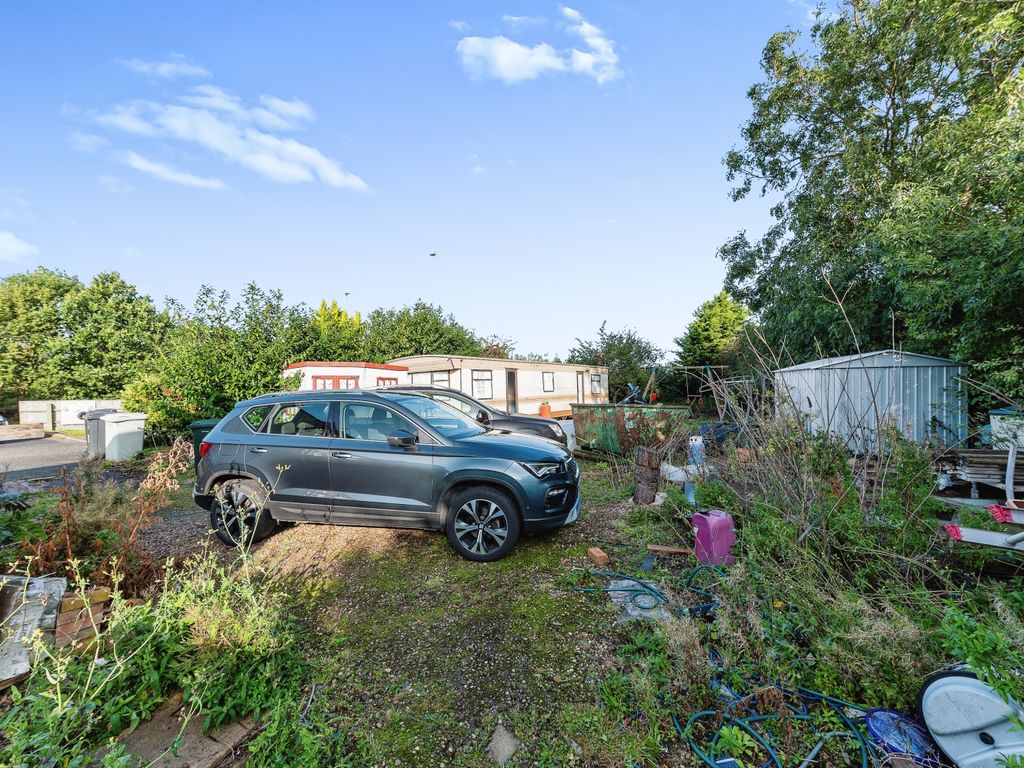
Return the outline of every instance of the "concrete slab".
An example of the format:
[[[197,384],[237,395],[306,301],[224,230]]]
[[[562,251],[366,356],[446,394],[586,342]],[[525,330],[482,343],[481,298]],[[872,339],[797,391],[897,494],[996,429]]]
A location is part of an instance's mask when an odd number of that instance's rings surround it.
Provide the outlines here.
[[[4,443],[0,444],[0,474],[10,481],[40,477],[58,476],[62,469],[73,467],[85,455],[86,441],[64,436],[52,436],[46,438]]]

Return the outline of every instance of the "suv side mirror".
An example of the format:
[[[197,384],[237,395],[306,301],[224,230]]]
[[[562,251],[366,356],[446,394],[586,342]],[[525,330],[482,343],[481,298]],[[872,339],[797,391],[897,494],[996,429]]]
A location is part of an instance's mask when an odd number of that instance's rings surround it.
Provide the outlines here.
[[[406,448],[415,446],[417,439],[416,435],[404,429],[400,429],[388,435],[387,440],[388,444],[393,447]]]
[[[486,425],[490,423],[490,419],[489,414],[485,411],[481,409],[477,412],[476,419],[479,423]]]

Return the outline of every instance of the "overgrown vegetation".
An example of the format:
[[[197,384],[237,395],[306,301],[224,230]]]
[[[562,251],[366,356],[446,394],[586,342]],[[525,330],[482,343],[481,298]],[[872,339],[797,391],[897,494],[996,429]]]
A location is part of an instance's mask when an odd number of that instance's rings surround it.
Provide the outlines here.
[[[203,729],[287,706],[299,697],[305,667],[296,652],[293,622],[287,608],[282,586],[243,554],[237,563],[226,566],[208,552],[185,563],[182,569],[167,573],[158,597],[139,606],[125,601],[116,589],[111,617],[84,653],[72,646],[52,648],[39,636],[34,644],[35,662],[30,678],[15,687],[9,709],[3,715],[0,742],[0,763],[7,765],[87,765],[106,749],[103,766],[131,765],[131,759],[113,739],[151,715],[173,690],[180,688],[189,716],[201,718]],[[75,573],[78,591],[84,598],[86,582]]]
[[[58,494],[43,494],[22,503],[22,509],[9,514],[16,529],[0,551],[0,561],[5,572],[27,571],[31,575],[50,573],[81,576],[94,585],[111,585],[115,577],[120,578],[122,587],[132,595],[145,592],[151,581],[159,580],[159,565],[138,547],[139,536],[152,522],[154,515],[178,488],[181,475],[191,464],[192,445],[179,439],[168,448],[157,452],[148,458],[144,478],[130,480],[131,484],[105,479],[101,460],[85,460],[59,484]]]
[[[820,14],[808,34],[785,31],[772,35],[762,54],[763,80],[750,88],[751,116],[742,128],[742,143],[724,159],[738,199],[757,191],[779,200],[771,210],[777,222],[755,241],[740,232],[719,250],[728,267],[726,288],[754,312],[768,342],[798,362],[828,354],[853,353],[857,346],[846,332],[845,316],[861,331],[861,349],[889,348],[899,338],[907,350],[967,361],[987,389],[1017,400],[1024,396],[1024,376],[1018,363],[1024,343],[1024,326],[1016,309],[1024,300],[1024,176],[1021,165],[1024,81],[1024,5],[1017,0],[848,0]]]

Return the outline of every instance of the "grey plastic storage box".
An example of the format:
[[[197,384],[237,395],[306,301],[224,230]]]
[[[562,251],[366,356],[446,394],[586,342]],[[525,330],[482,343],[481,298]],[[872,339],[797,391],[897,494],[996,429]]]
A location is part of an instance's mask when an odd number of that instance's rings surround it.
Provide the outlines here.
[[[77,415],[84,422],[87,444],[87,456],[91,459],[104,457],[106,443],[103,416],[109,414],[116,413],[116,409],[110,408],[104,408],[81,412]]]
[[[144,429],[148,414],[142,413],[111,413],[100,417],[104,425],[105,439],[105,456],[108,461],[122,461],[132,458],[142,452],[144,441]]]

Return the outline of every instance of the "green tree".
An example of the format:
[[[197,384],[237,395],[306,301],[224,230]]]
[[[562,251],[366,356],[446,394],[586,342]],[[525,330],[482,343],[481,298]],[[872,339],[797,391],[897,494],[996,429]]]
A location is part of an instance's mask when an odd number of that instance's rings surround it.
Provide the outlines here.
[[[48,359],[42,367],[48,390],[63,398],[117,397],[143,361],[155,354],[167,333],[169,321],[165,313],[158,312],[150,298],[139,294],[136,288],[123,280],[117,272],[97,274],[85,287],[71,292],[65,297],[61,309],[61,332],[47,345]]]
[[[174,326],[161,350],[150,361],[145,371],[125,389],[125,406],[149,413],[149,427],[158,432],[168,434],[180,431],[192,419],[223,416],[239,401],[267,392],[284,388],[287,384],[282,377],[284,366],[302,356],[309,338],[309,315],[305,308],[286,305],[280,291],[265,291],[252,282],[244,288],[238,303],[232,304],[229,293],[203,286],[191,311],[176,302],[169,303]]]
[[[472,331],[458,323],[453,315],[446,315],[441,308],[419,301],[414,306],[397,309],[376,309],[367,317],[368,327],[365,339],[365,357],[372,362],[381,362],[398,357],[423,354],[480,355],[483,347]]]
[[[333,300],[328,304],[325,299],[310,318],[308,330],[310,338],[303,356],[305,360],[336,361],[360,361],[364,355],[366,327],[359,312],[351,315]]]
[[[611,332],[606,330],[607,323],[602,323],[596,340],[586,341],[576,338],[577,346],[569,351],[568,362],[589,365],[607,366],[609,370],[609,395],[612,402],[622,399],[628,392],[628,384],[633,384],[643,389],[652,373],[657,368],[662,352],[650,341],[640,336],[635,330],[627,328]]]
[[[826,352],[850,352],[856,347],[850,324],[864,347],[889,347],[895,339],[910,349],[949,355],[958,348],[940,326],[957,321],[962,290],[943,296],[939,311],[929,310],[921,282],[988,273],[1008,277],[1014,270],[969,263],[990,259],[1002,246],[989,236],[980,252],[973,236],[958,236],[938,247],[938,238],[965,232],[963,212],[976,224],[986,217],[990,236],[1002,227],[1006,248],[1000,258],[1012,260],[1012,230],[1019,207],[988,210],[975,195],[978,180],[998,200],[995,162],[1019,166],[1019,155],[987,155],[999,120],[1012,120],[1019,111],[1021,64],[1024,59],[1024,14],[1019,0],[848,0],[839,14],[820,17],[805,42],[794,31],[772,35],[761,58],[766,80],[750,88],[751,116],[742,129],[743,144],[726,156],[728,179],[738,182],[732,195],[739,200],[755,189],[773,198],[776,223],[756,241],[740,232],[719,250],[728,266],[726,289],[755,313],[768,339],[802,360]],[[969,279],[978,307],[1002,306],[995,294],[1008,286]],[[999,335],[1015,342],[1019,350],[1019,332],[1007,327]],[[982,360],[982,347],[966,351],[969,359]],[[968,335],[985,334],[981,325],[967,331]],[[939,264],[937,247],[950,264]],[[955,195],[968,195],[965,207]]]
[[[68,296],[82,287],[78,279],[61,272],[40,268],[30,272],[16,274],[0,279],[0,408],[9,409],[20,399],[59,397],[62,393],[51,391],[51,382],[47,381],[44,373],[50,353],[50,346],[62,333],[63,304]]]
[[[683,336],[675,338],[677,362],[684,366],[730,365],[735,362],[741,335],[748,316],[746,308],[730,296],[727,291],[722,290],[712,299],[702,304],[694,313],[694,317]]]

